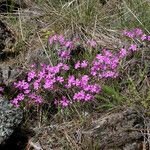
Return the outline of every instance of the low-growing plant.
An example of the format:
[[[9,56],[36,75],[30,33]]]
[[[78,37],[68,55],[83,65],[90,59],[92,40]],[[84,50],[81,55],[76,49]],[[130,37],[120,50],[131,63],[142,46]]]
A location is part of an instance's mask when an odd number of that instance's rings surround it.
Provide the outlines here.
[[[134,52],[134,53],[138,51],[137,43],[132,43],[131,45],[127,45],[119,50],[115,52],[105,49],[98,51],[96,49],[97,43],[93,39],[87,41],[86,45],[87,45],[85,53],[89,55],[94,55],[92,60],[78,58],[74,59],[74,63],[70,65],[70,60],[73,56],[70,54],[80,41],[72,40],[67,40],[61,35],[55,35],[48,38],[50,39],[48,40],[50,49],[53,49],[53,53],[58,59],[53,61],[49,64],[41,64],[39,69],[35,64],[30,65],[30,70],[26,74],[26,78],[12,84],[16,90],[18,94],[10,102],[17,107],[23,104],[41,104],[45,100],[47,93],[50,93],[52,96],[48,98],[49,104],[53,101],[55,105],[59,107],[64,108],[80,102],[83,103],[91,101],[96,99],[100,95],[103,90],[111,94],[118,101],[122,98],[112,89],[105,85],[107,80],[116,78],[119,76],[120,72],[119,73],[120,66],[124,58]],[[137,28],[131,31],[126,30],[122,33],[126,36],[135,40],[135,42],[140,40],[143,41],[150,41],[150,36],[145,35],[142,30]],[[49,58],[52,60],[53,56]]]

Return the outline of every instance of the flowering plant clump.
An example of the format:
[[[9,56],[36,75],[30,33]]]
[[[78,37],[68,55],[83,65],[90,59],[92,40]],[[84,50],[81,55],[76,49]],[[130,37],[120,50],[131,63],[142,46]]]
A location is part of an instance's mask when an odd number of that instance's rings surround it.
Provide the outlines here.
[[[125,30],[123,31],[123,35],[124,35],[130,38],[134,39],[138,39],[142,41],[150,41],[150,36],[143,33],[143,31],[139,28],[135,28],[135,29],[128,31],[130,30]]]
[[[64,36],[60,35],[54,35],[49,38],[49,42],[50,46],[53,45],[58,44],[60,49],[58,52],[59,61],[56,65],[50,64],[52,65],[41,64],[41,68],[39,69],[36,68],[36,64],[32,65],[30,69],[27,73],[27,78],[23,80],[13,83],[14,88],[18,90],[19,92],[17,96],[11,100],[11,103],[18,107],[22,101],[33,102],[37,104],[41,104],[44,100],[44,95],[47,91],[53,94],[58,95],[59,92],[59,98],[58,96],[53,99],[56,106],[66,107],[76,102],[85,102],[94,100],[96,95],[101,93],[102,89],[100,83],[101,80],[111,78],[117,78],[119,74],[119,66],[122,59],[130,54],[130,52],[134,52],[138,51],[137,45],[133,43],[129,46],[123,47],[119,51],[115,52],[109,51],[111,50],[104,49],[98,54],[94,54],[94,58],[91,62],[87,59],[81,60],[80,59],[75,62],[73,68],[67,60],[71,58],[71,52],[76,45],[76,41],[74,40],[71,41],[65,40]],[[142,30],[138,29],[135,29],[131,31],[126,30],[122,33],[126,36],[130,38],[139,38],[143,41],[144,40],[150,40],[150,37],[143,34]],[[87,43],[90,47],[96,47],[97,43],[93,40],[88,40]]]

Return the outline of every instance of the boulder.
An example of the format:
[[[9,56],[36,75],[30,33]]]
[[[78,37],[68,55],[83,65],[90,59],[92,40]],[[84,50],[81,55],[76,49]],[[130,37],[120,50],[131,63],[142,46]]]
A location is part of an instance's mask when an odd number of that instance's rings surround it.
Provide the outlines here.
[[[11,105],[9,101],[3,97],[0,97],[0,144],[2,144],[5,140],[9,138],[9,136],[13,133],[14,129],[18,126],[21,121],[22,121],[23,113],[20,109],[16,108],[15,107]]]
[[[98,146],[100,149],[107,150],[141,150],[142,145],[144,138],[144,134],[141,132],[146,132],[146,127],[147,129],[146,122],[146,121],[143,116],[142,112],[138,111],[137,110],[132,108],[128,108],[128,109],[115,113],[112,113],[108,115],[103,116],[97,120],[92,123],[91,128],[86,132],[85,133],[86,136],[92,138]]]

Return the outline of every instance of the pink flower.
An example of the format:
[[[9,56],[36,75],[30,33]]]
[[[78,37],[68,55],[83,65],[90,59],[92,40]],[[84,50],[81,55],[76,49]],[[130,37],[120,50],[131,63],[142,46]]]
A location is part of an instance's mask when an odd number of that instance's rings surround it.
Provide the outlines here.
[[[66,64],[63,64],[63,65],[62,69],[66,71],[67,71],[71,68]]]
[[[68,99],[64,96],[63,96],[61,101],[60,102],[61,106],[63,107],[67,107],[70,103]]]
[[[62,63],[58,63],[57,66],[57,67],[61,68],[59,67],[63,67],[64,64]]]
[[[76,69],[80,68],[81,65],[79,60],[75,65],[74,68]]]
[[[82,87],[88,84],[89,78],[89,76],[88,75],[84,75],[83,77],[82,75],[81,81],[81,85]]]
[[[91,89],[91,85],[86,85],[82,87],[84,91],[90,91]]]
[[[52,35],[54,36],[50,36],[48,42],[49,40],[49,44],[52,45],[54,43],[52,42],[57,42],[57,40],[61,40],[57,38],[59,37],[56,35]]]
[[[84,60],[81,64],[81,68],[86,68],[88,65],[88,61]]]
[[[77,79],[75,81],[75,86],[80,87],[81,82],[79,81],[81,80]]]
[[[98,75],[97,74],[97,72],[95,71],[91,71],[91,75],[94,76]]]
[[[46,89],[53,89],[54,85],[55,82],[57,82],[53,79],[46,79],[45,82],[46,83],[42,86]]]
[[[64,78],[60,76],[59,75],[56,79],[56,81],[57,81],[61,83],[65,82],[64,81]]]
[[[112,58],[110,65],[110,68],[113,69],[117,68],[119,63],[119,59],[117,57],[113,57],[115,58]]]
[[[86,94],[84,99],[85,101],[89,101],[94,99],[93,95],[90,94]]]
[[[54,67],[50,67],[49,70],[50,73],[55,74],[59,73],[60,69],[60,67],[58,66],[52,66]]]
[[[57,42],[56,41],[58,40],[58,36],[57,35],[53,35],[53,41]]]
[[[37,95],[35,99],[35,101],[37,104],[41,104],[42,102],[43,101],[41,96]]]
[[[141,37],[142,42],[143,41],[147,38],[145,34],[144,33]]]
[[[118,75],[118,73],[111,71],[107,71],[105,72],[104,72],[100,75],[104,78],[116,78]]]
[[[4,88],[0,87],[0,92],[3,92],[4,90]]]
[[[73,42],[72,41],[68,41],[63,45],[67,48],[72,49],[73,47]]]
[[[129,38],[134,38],[134,33],[130,32],[128,32],[127,35]]]
[[[59,35],[58,38],[59,43],[62,45],[64,44],[65,40],[64,41],[64,36],[63,35]]]
[[[12,103],[15,107],[19,107],[19,103],[17,98],[15,98],[9,102],[11,102],[11,105]]]
[[[29,94],[31,90],[26,90],[25,89],[24,94]]]
[[[137,28],[134,30],[137,36],[142,34],[143,33],[141,29]]]
[[[19,102],[24,100],[25,96],[23,93],[19,93],[21,94],[18,94],[16,98],[12,99],[11,102],[15,107],[19,107]]]
[[[150,36],[147,36],[147,40],[150,41]]]
[[[126,49],[122,48],[119,53],[119,57],[122,58],[124,58],[127,54],[127,53]]]
[[[41,96],[34,94],[36,93],[31,93],[31,95],[30,93],[28,97],[32,99],[33,100],[38,104],[42,103],[42,101],[43,101]]]
[[[113,56],[112,52],[111,52],[108,50],[104,49],[103,52],[106,57],[112,57]]]
[[[73,85],[75,85],[75,78],[72,74],[72,76],[69,76],[68,79],[68,86],[71,87]]]
[[[84,100],[85,96],[85,93],[82,89],[82,91],[75,93],[73,97],[74,100]]]
[[[70,57],[70,51],[66,50],[62,51],[59,51],[58,56],[59,54],[59,58],[60,57],[63,59],[69,59]]]
[[[38,90],[40,86],[40,84],[39,80],[35,80],[33,84],[33,88],[36,90]]]
[[[43,78],[45,78],[46,70],[44,69],[40,71],[39,71],[37,75],[40,80]]]
[[[132,44],[129,48],[130,49],[128,50],[137,51],[137,45],[136,44]]]
[[[93,40],[88,40],[87,43],[89,45],[92,47],[96,47],[97,43],[92,39]]]
[[[29,72],[28,73],[28,79],[27,77],[28,82],[29,82],[36,77],[36,75],[35,71],[31,71]]]
[[[101,87],[97,84],[92,85],[90,87],[90,91],[93,93],[99,93],[101,91]]]
[[[14,85],[15,87],[21,90],[25,90],[29,88],[29,83],[28,83],[23,80],[21,82],[20,80],[17,84],[15,81]]]
[[[17,97],[18,101],[20,101],[24,100],[25,96],[23,93],[20,93],[20,95],[19,93]]]
[[[111,59],[110,58],[106,56],[105,58],[104,56],[104,60],[105,64],[106,64],[110,65],[111,63]]]
[[[104,63],[104,56],[100,55],[102,54],[97,54],[96,57],[97,60],[98,58],[98,61],[102,63],[103,61]]]
[[[49,44],[51,45],[53,42],[53,38],[51,37],[49,37]]]

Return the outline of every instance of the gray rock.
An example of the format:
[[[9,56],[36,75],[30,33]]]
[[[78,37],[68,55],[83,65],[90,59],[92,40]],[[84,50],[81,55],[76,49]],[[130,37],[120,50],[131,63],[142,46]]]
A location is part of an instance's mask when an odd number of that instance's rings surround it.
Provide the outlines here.
[[[143,118],[138,111],[134,111],[136,110],[129,108],[126,110],[115,113],[112,113],[108,115],[106,115],[93,122],[91,129],[87,132],[96,143],[99,143],[99,148],[105,150],[117,150],[115,149],[124,150],[140,150],[141,138],[142,140],[143,135],[140,130],[145,128],[144,120]]]
[[[9,101],[4,98],[5,97],[0,97],[0,144],[5,141],[5,140],[9,138],[9,137],[13,132],[14,128],[17,127],[22,120],[23,114],[21,110],[12,106]]]
[[[0,65],[0,84],[9,85],[9,83],[11,83],[15,81],[17,77],[21,75],[22,71],[17,68],[13,65],[10,65],[3,63],[1,64]]]
[[[0,20],[0,61],[4,55],[5,51],[7,51],[11,49],[13,47],[16,40],[14,35],[10,29],[9,29],[5,23]]]
[[[33,64],[40,65],[42,63],[49,64],[50,62],[48,55],[49,54],[45,54],[47,53],[42,49],[36,49],[38,50],[30,51],[28,52],[26,56],[26,62],[29,64]]]

